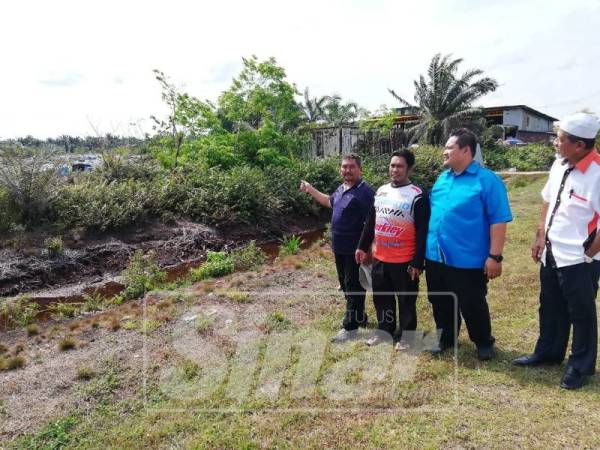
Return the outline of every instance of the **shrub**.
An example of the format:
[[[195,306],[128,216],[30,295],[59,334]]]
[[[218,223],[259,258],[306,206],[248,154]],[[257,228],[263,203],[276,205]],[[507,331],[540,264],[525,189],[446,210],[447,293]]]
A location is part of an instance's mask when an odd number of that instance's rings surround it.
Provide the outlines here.
[[[555,159],[555,149],[551,146],[535,143],[522,146],[495,146],[488,149],[484,150],[484,158],[486,165],[493,170],[505,170],[510,168],[514,168],[518,171],[548,171]]]
[[[40,307],[35,303],[26,295],[22,295],[13,300],[5,300],[0,306],[0,318],[2,318],[4,322],[4,328],[16,325],[21,327],[25,327],[34,321]]]
[[[25,327],[25,328],[27,335],[31,337],[39,334],[39,327],[35,324],[30,324]]]
[[[66,351],[74,349],[76,346],[76,342],[73,338],[67,337],[63,338],[59,342],[58,346],[61,351]]]
[[[0,370],[15,370],[24,367],[26,362],[24,357],[20,356],[16,356],[8,358],[0,356]]]
[[[88,380],[94,377],[95,376],[95,372],[90,368],[86,366],[82,366],[77,368],[76,375],[76,379],[79,380]]]
[[[19,222],[29,226],[48,218],[49,209],[58,196],[61,182],[58,178],[56,171],[47,165],[57,159],[51,151],[45,150],[27,150],[20,148],[0,149],[0,186],[6,191],[8,198],[9,210],[15,213]]]
[[[256,245],[256,241],[252,239],[244,248],[233,250],[231,257],[233,261],[235,270],[244,271],[254,269],[263,265],[266,260],[266,254]]]
[[[109,182],[90,177],[81,183],[69,186],[63,190],[62,194],[55,207],[59,221],[66,227],[73,227],[78,226],[94,228],[102,231],[121,227],[141,221],[146,218],[154,203],[153,192],[149,187],[150,183],[142,181],[130,180],[122,182]]]
[[[224,276],[233,273],[234,269],[234,260],[224,252],[208,252],[207,258],[206,262],[199,267],[190,271],[190,274],[193,281],[200,281],[207,278]]]
[[[62,239],[59,235],[55,237],[51,237],[44,240],[44,248],[47,250],[49,257],[54,258],[63,254],[64,252],[64,244]]]
[[[150,250],[145,256],[142,250],[136,250],[127,268],[122,273],[123,280],[126,288],[122,295],[127,299],[138,298],[142,296],[148,291],[158,287],[166,280],[166,273],[160,270],[156,262],[156,253]]]
[[[77,314],[80,309],[80,303],[68,303],[60,302],[52,304],[49,308],[52,313],[53,317],[58,320],[72,318]]]

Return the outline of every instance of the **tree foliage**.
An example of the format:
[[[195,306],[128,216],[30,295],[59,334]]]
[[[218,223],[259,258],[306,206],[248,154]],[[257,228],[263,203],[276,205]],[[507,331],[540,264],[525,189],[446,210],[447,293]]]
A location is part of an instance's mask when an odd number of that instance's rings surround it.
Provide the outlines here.
[[[389,89],[390,93],[403,105],[415,108],[419,117],[417,121],[409,124],[408,132],[412,135],[412,141],[419,141],[430,144],[439,145],[445,141],[453,128],[460,126],[483,126],[482,109],[474,106],[474,102],[484,95],[495,90],[498,85],[497,81],[489,77],[483,77],[483,71],[479,69],[471,69],[458,76],[457,71],[462,59],[451,59],[451,55],[436,54],[431,60],[426,77],[422,75],[414,83],[415,89],[414,100],[416,105],[412,104],[399,95],[393,90]]]

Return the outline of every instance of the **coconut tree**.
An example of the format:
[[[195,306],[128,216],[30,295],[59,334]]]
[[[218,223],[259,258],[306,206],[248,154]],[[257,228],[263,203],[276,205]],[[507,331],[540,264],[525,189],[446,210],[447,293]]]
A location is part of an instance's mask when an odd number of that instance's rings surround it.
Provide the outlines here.
[[[457,71],[462,59],[451,59],[451,55],[442,56],[439,52],[432,59],[429,65],[427,76],[420,75],[419,79],[414,81],[415,90],[414,99],[416,106],[410,103],[391,89],[387,89],[400,103],[406,106],[415,108],[418,119],[407,123],[407,131],[411,138],[411,142],[420,141],[430,144],[439,145],[445,141],[454,127],[462,126],[481,127],[484,122],[482,108],[474,107],[473,103],[482,96],[495,90],[498,85],[497,81],[489,77],[483,77],[483,71],[479,69],[470,69],[458,77]]]
[[[341,96],[335,94],[329,97],[325,105],[324,112],[325,119],[328,124],[333,127],[340,127],[354,121],[358,118],[362,111],[358,104],[354,102],[343,103]]]
[[[307,122],[312,123],[324,120],[325,116],[325,107],[330,98],[329,96],[314,97],[310,98],[309,88],[307,87],[304,91],[304,103],[300,104],[305,115]]]

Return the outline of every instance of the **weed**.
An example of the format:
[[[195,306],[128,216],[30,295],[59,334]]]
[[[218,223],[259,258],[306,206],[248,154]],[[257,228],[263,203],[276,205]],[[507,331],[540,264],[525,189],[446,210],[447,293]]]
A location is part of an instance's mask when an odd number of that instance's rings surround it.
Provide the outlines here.
[[[76,342],[73,338],[67,337],[64,338],[60,340],[58,345],[60,350],[62,351],[66,351],[74,349],[76,346]]]
[[[207,278],[218,277],[224,276],[230,274],[234,271],[234,263],[233,258],[229,256],[224,252],[208,252],[207,259],[201,266],[190,271],[190,277],[194,282],[203,280]]]
[[[76,379],[79,380],[89,380],[95,376],[95,372],[89,367],[85,366],[81,366],[77,368],[76,375]]]
[[[264,264],[266,260],[266,255],[261,248],[258,247],[255,240],[251,240],[245,247],[233,251],[231,256],[234,264],[235,270],[240,271],[245,271],[258,268]]]
[[[140,328],[140,332],[143,334],[150,334],[161,326],[161,324],[159,321],[150,319],[151,320],[144,320],[141,325]]]
[[[0,367],[2,367],[6,370],[15,370],[24,367],[26,362],[25,358],[21,356],[16,356],[9,358],[5,358],[4,364],[0,362]]]
[[[123,328],[126,330],[134,330],[137,328],[137,324],[136,321],[130,320],[129,320],[124,323]]]
[[[57,236],[55,237],[48,238],[43,242],[44,247],[48,253],[49,258],[56,258],[64,253],[64,244],[61,236]]]
[[[279,256],[283,256],[294,255],[298,254],[303,243],[302,237],[294,235],[287,237],[283,239],[279,251]]]
[[[206,332],[210,330],[213,326],[215,321],[214,316],[205,314],[201,314],[197,317],[196,322],[196,331],[201,334]]]
[[[201,369],[197,364],[191,361],[186,360],[181,368],[182,374],[182,378],[187,381],[192,381],[198,377],[201,371]]]
[[[5,330],[10,325],[16,325],[22,327],[26,326],[33,322],[39,310],[39,305],[31,301],[30,297],[26,295],[22,295],[11,301],[9,300],[3,302],[0,306],[0,318],[4,318],[4,326]]]
[[[106,299],[98,292],[94,292],[90,294],[85,294],[83,297],[84,301],[81,310],[84,312],[93,312],[103,310]]]
[[[26,332],[29,337],[38,335],[40,331],[38,325],[34,324],[30,324],[25,327]]]
[[[136,250],[128,267],[121,273],[125,284],[127,286],[123,294],[123,298],[128,299],[138,298],[142,296],[147,292],[160,286],[166,280],[166,273],[160,269],[156,262],[156,253],[151,250],[146,255],[140,250]]]
[[[117,331],[121,328],[121,324],[119,319],[115,317],[114,317],[110,320],[109,325],[109,329],[111,329],[113,331]]]
[[[79,387],[79,392],[83,399],[89,401],[96,401],[102,404],[106,404],[111,400],[113,392],[120,387],[121,381],[119,375],[119,370],[115,358],[106,361],[107,369],[101,376],[95,375],[92,380],[88,383]]]
[[[235,290],[218,290],[217,294],[224,297],[231,301],[238,303],[249,303],[252,299],[248,293],[243,292]]]
[[[61,302],[50,305],[49,309],[51,312],[54,319],[58,320],[72,318],[78,313],[80,309],[81,303],[68,303]]]
[[[278,312],[273,312],[268,314],[265,320],[264,324],[268,332],[279,331],[283,331],[289,329],[291,326],[291,321],[285,317],[284,313]]]

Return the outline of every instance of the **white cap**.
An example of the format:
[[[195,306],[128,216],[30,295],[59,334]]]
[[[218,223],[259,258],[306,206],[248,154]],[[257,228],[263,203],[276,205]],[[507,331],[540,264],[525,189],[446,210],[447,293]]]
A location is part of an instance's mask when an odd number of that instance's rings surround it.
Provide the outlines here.
[[[559,128],[573,136],[585,139],[595,139],[600,127],[600,123],[597,117],[593,115],[585,113],[575,113],[564,118],[559,124]]]

